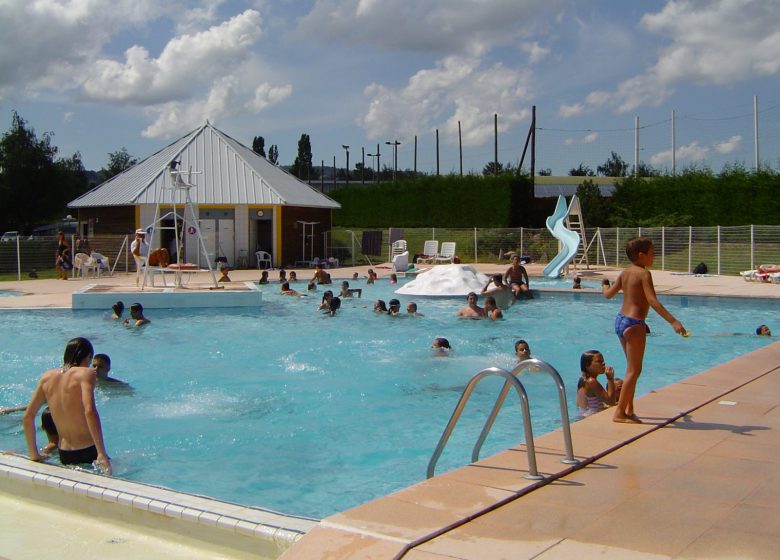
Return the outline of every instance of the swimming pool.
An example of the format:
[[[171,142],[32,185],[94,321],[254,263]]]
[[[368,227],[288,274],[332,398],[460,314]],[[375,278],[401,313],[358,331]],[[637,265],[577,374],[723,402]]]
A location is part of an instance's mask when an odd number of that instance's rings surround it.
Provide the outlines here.
[[[529,341],[535,356],[549,361],[565,378],[572,411],[579,356],[584,349],[599,348],[619,373],[626,365],[611,326],[619,303],[586,293],[547,293],[509,309],[503,322],[465,321],[453,317],[463,301],[417,299],[423,318],[392,318],[371,313],[373,299],[393,297],[386,281],[369,287],[358,281],[351,286],[364,288],[364,298],[345,300],[338,317],[326,318],[313,310],[320,298],[298,299],[277,295],[278,285],[267,286],[260,310],[155,310],[151,325],[142,330],[125,329],[101,312],[60,310],[4,311],[5,324],[14,326],[0,333],[0,365],[5,373],[0,384],[0,403],[9,405],[26,402],[42,370],[59,364],[66,340],[74,336],[88,336],[98,352],[108,352],[114,363],[112,375],[130,381],[133,391],[99,389],[97,397],[116,476],[294,514],[322,517],[424,479],[426,464],[463,388],[473,373],[489,365],[511,368],[513,344],[518,337]],[[769,340],[751,335],[756,325],[777,316],[778,302],[672,297],[663,300],[694,334],[688,340],[674,335],[662,319],[651,315],[652,334],[639,391],[644,393],[766,344]],[[437,473],[468,462],[471,447],[501,382],[481,384],[437,468]],[[556,395],[547,375],[528,375],[522,379],[529,393],[535,434],[558,428]],[[523,437],[516,402],[509,400],[483,450],[483,456],[517,443]],[[25,450],[19,415],[0,417],[0,449]],[[435,336],[447,336],[456,350],[447,358],[434,357],[428,347]]]

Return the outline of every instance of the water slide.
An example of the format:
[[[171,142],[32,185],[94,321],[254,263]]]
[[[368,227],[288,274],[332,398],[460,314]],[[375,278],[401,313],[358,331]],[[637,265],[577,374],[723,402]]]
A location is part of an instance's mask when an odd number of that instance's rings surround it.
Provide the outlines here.
[[[580,242],[580,234],[565,227],[565,220],[569,213],[569,207],[567,207],[565,196],[559,195],[555,210],[553,214],[547,218],[546,223],[547,228],[552,234],[562,245],[562,249],[543,270],[543,274],[548,277],[556,278],[561,275],[561,270],[576,256]]]

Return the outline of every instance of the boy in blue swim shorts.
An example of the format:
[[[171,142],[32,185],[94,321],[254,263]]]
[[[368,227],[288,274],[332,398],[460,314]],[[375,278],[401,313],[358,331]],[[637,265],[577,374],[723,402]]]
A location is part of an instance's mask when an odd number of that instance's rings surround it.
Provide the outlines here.
[[[645,322],[650,306],[669,323],[678,334],[685,335],[686,331],[683,326],[657,299],[651,274],[648,269],[654,262],[654,249],[652,241],[645,237],[630,238],[627,242],[625,252],[632,264],[623,270],[612,286],[606,278],[602,283],[602,293],[609,300],[622,290],[624,295],[623,304],[615,322],[615,330],[625,354],[627,363],[623,385],[612,421],[623,423],[642,423],[634,412],[633,400],[637,382],[641,373],[646,342],[647,331]]]

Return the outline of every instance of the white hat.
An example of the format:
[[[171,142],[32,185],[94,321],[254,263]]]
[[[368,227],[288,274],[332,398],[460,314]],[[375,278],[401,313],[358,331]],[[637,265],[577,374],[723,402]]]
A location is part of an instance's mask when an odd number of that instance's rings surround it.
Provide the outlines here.
[[[146,233],[147,232],[143,229],[138,228],[135,232],[136,235],[145,235]]]

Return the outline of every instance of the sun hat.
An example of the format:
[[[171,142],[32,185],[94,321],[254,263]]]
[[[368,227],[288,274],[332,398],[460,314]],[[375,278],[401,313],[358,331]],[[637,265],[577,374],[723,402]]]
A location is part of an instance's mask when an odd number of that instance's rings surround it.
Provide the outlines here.
[[[146,233],[147,232],[143,229],[140,228],[135,231],[136,236],[137,235],[145,235]]]

